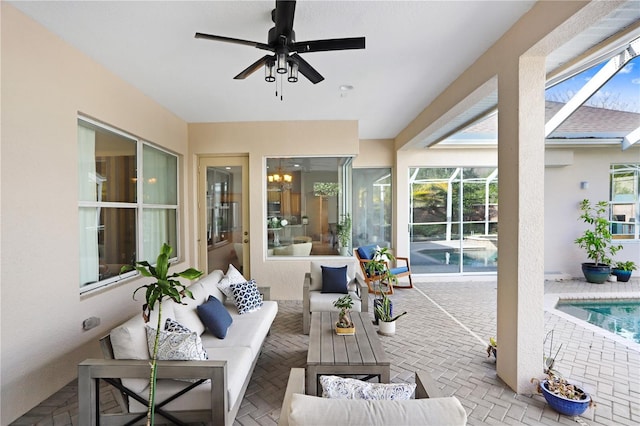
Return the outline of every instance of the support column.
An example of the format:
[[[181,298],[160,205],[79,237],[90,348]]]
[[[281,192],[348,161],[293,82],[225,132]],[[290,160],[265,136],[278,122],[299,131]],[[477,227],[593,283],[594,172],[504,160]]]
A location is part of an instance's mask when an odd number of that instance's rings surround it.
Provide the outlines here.
[[[502,68],[498,77],[498,122],[499,216],[497,315],[497,334],[499,353],[497,364],[497,374],[510,387],[518,393],[531,392],[530,378],[541,376],[543,360],[544,316],[543,308],[544,286],[544,140],[545,108],[544,95],[545,73],[545,57],[524,57],[514,59]]]

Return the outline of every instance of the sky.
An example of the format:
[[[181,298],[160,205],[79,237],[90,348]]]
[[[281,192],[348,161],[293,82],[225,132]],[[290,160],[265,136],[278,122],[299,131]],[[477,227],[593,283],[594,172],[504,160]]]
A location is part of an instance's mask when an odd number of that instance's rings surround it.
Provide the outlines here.
[[[640,113],[640,55],[630,61],[589,99],[585,104],[612,109],[636,112]],[[546,99],[554,101],[566,102],[571,95],[576,93],[592,76],[604,66],[604,62],[546,90]]]

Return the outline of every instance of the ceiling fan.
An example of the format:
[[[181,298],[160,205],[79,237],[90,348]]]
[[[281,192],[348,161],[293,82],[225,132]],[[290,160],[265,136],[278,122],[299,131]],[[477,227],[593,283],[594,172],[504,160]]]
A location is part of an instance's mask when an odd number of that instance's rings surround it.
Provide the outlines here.
[[[338,50],[365,49],[365,37],[331,39],[296,42],[293,27],[296,1],[276,0],[276,6],[271,15],[275,26],[269,30],[267,44],[263,43],[196,32],[195,38],[226,42],[251,46],[260,49],[273,52],[264,56],[236,75],[233,79],[244,79],[265,64],[265,80],[273,83],[276,79],[274,71],[279,74],[288,74],[287,81],[296,83],[298,79],[298,71],[314,84],[321,82],[325,78],[300,56],[301,53]]]

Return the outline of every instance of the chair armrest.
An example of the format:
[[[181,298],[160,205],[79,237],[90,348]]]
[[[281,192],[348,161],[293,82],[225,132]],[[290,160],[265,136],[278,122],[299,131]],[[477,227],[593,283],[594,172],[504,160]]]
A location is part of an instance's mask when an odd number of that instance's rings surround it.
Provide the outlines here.
[[[305,368],[292,368],[291,370],[286,389],[278,423],[278,426],[288,426],[288,414],[290,410],[291,400],[293,394],[305,394]]]
[[[149,378],[150,370],[150,360],[143,360],[87,359],[78,365],[79,424],[88,425],[94,425],[100,423],[96,417],[98,410],[93,406],[97,401],[100,390],[96,379],[131,378]],[[227,361],[221,360],[208,360],[206,361],[157,361],[156,375],[158,379],[175,379],[179,378],[206,379],[211,379],[211,417],[213,424],[225,424],[228,413],[227,370]]]
[[[407,268],[409,268],[409,261],[408,257],[396,257],[396,265],[398,261],[404,261]]]
[[[368,312],[369,297],[368,296],[368,287],[366,283],[363,278],[356,274],[355,281],[356,279],[357,293],[361,300],[361,312]]]
[[[420,370],[415,373],[415,379],[416,385],[415,397],[416,399],[431,398],[443,397],[445,396],[438,386],[437,383],[428,372],[424,370]]]
[[[305,275],[303,283],[303,334],[309,334],[310,328],[310,295],[311,275],[309,271]]]
[[[270,286],[258,286],[258,289],[263,298],[264,301],[268,301],[271,300],[270,295]]]

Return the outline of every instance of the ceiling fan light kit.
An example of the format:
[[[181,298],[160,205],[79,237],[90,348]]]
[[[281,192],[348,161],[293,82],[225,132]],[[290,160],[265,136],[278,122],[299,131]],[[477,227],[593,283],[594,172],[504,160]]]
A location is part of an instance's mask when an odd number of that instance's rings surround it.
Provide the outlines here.
[[[268,31],[268,44],[228,37],[201,33],[196,33],[194,37],[204,39],[251,46],[263,50],[274,52],[264,56],[258,60],[234,77],[234,79],[244,79],[264,65],[265,70],[265,82],[276,82],[276,74],[287,75],[287,81],[291,83],[297,83],[299,72],[315,85],[325,78],[298,54],[302,53],[326,51],[360,49],[365,49],[365,37],[318,40],[300,42],[296,42],[293,27],[296,1],[276,0],[276,6],[272,13],[272,19],[275,25]]]

